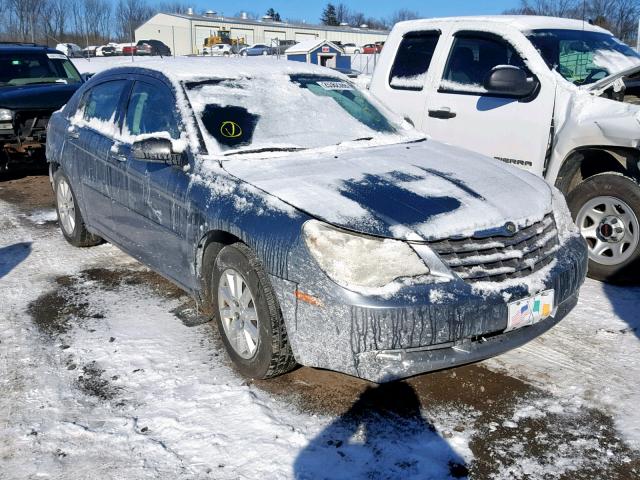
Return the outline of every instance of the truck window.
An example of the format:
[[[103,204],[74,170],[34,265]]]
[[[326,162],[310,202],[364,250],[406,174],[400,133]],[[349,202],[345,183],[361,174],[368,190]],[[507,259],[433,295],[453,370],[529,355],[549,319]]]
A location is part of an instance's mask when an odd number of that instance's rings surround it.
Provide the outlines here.
[[[441,85],[441,90],[452,92],[478,93],[482,94],[487,92],[483,87],[485,79],[492,69],[499,65],[510,65],[522,68],[529,72],[523,60],[509,43],[497,37],[474,34],[461,34],[456,36],[445,69]]]
[[[436,48],[440,34],[440,32],[412,32],[405,35],[398,49],[394,63],[392,67],[389,79],[389,85],[394,89],[417,90],[422,90],[426,76]]]

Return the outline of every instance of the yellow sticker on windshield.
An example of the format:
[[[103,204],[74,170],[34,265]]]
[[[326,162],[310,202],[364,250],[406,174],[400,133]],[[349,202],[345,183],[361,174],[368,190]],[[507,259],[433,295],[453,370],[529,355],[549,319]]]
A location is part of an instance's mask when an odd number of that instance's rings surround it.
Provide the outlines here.
[[[232,121],[226,121],[221,124],[220,131],[221,135],[227,138],[237,138],[242,136],[242,130],[240,126],[236,123]]]

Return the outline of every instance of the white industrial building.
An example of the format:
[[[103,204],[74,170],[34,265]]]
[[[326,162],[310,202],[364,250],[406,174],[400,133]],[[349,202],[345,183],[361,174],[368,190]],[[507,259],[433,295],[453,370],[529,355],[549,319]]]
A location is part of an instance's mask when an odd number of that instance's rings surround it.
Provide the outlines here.
[[[228,31],[233,39],[244,39],[245,44],[260,43],[272,44],[273,39],[301,41],[317,39],[325,39],[333,42],[354,43],[359,46],[386,40],[388,31],[372,30],[365,27],[357,28],[346,26],[330,26],[276,22],[267,17],[260,20],[253,20],[246,18],[226,17],[218,15],[214,12],[208,12],[203,15],[164,13],[157,14],[135,30],[135,40],[157,39],[165,43],[177,55],[198,54],[202,52],[205,38],[216,34],[219,29]]]

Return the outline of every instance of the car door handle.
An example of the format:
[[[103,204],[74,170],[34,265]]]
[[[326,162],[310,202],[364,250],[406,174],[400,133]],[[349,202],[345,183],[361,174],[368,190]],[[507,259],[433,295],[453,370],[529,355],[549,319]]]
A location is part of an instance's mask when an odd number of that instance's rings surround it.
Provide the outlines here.
[[[80,132],[74,127],[70,127],[68,130],[68,137],[72,138],[77,139],[80,137]]]
[[[110,153],[111,151],[111,157],[116,160],[120,162],[126,162],[127,160],[127,156],[123,153],[120,150],[117,144],[116,144],[111,147]]]
[[[430,117],[442,119],[448,119],[456,117],[456,113],[452,111],[449,107],[441,107],[437,109],[428,109],[428,113]]]

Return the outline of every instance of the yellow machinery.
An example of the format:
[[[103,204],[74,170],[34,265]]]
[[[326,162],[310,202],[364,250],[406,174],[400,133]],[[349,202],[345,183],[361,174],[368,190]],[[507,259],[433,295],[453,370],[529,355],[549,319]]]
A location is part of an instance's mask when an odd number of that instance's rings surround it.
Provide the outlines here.
[[[237,45],[241,45],[245,43],[244,38],[245,37],[231,38],[229,30],[218,30],[216,35],[212,35],[204,39],[204,47],[209,47],[220,44]]]

